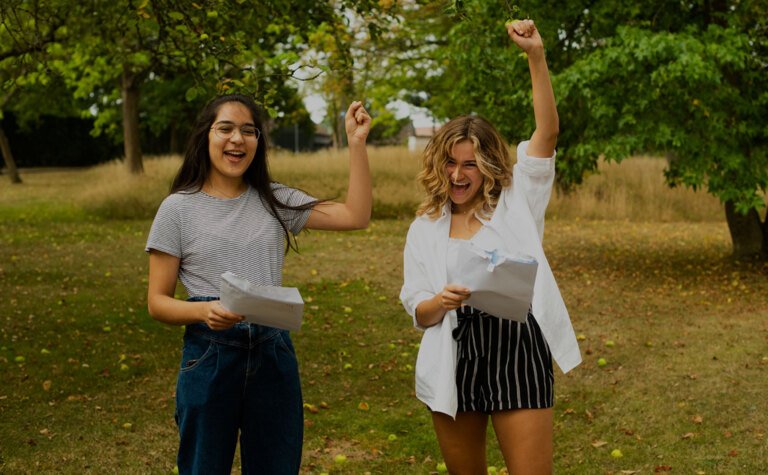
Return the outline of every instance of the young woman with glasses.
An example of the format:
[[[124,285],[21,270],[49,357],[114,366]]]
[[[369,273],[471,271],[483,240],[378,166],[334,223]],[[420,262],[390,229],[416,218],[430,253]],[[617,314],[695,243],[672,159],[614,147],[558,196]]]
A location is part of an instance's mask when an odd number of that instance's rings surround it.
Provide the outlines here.
[[[443,125],[426,148],[419,180],[428,194],[408,232],[404,254],[404,282],[400,297],[416,327],[424,330],[416,365],[416,396],[430,408],[434,428],[449,474],[486,474],[486,430],[490,418],[509,473],[519,474],[544,474],[552,472],[553,438],[553,357],[564,372],[578,365],[581,358],[569,316],[542,247],[544,216],[555,174],[554,160],[559,121],[540,36],[533,22],[525,19],[506,26],[510,39],[527,54],[533,92],[533,105],[536,127],[531,139],[517,146],[517,162],[513,167],[506,142],[489,122],[477,116],[460,116]],[[472,293],[456,257],[467,241],[487,252],[502,250],[509,254],[523,253],[535,257],[538,262],[532,305],[524,322],[501,319],[464,304]]]
[[[300,466],[303,430],[302,400],[297,361],[288,331],[244,322],[242,316],[228,311],[218,301],[221,274],[228,270],[258,285],[280,286],[285,250],[294,246],[292,237],[303,229],[344,230],[366,228],[371,214],[372,194],[366,145],[371,119],[359,101],[350,105],[345,118],[350,158],[350,171],[347,197],[344,203],[317,200],[298,190],[272,181],[267,163],[267,142],[259,109],[251,98],[241,95],[228,95],[215,98],[201,112],[187,147],[183,163],[171,187],[171,194],[162,202],[152,226],[146,247],[149,257],[148,308],[154,319],[172,325],[186,325],[182,358],[177,384],[175,418],[181,435],[177,460],[180,473],[207,474],[230,474],[239,433],[243,474],[297,474]],[[190,298],[184,301],[174,297],[177,279],[184,285]]]

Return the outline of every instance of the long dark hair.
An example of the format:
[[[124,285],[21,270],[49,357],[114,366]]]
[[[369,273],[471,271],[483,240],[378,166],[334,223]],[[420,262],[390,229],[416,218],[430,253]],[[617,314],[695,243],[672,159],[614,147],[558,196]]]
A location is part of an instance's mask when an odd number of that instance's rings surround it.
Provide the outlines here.
[[[252,98],[240,94],[218,96],[209,101],[199,114],[188,140],[182,165],[171,186],[170,193],[183,192],[200,192],[210,172],[211,165],[209,154],[209,132],[222,105],[231,102],[236,102],[245,106],[250,112],[255,126],[261,131],[254,159],[243,175],[243,180],[255,189],[271,215],[275,217],[283,229],[286,240],[286,253],[290,248],[297,250],[297,246],[285,223],[280,217],[277,209],[302,210],[310,209],[319,202],[314,201],[298,206],[291,206],[283,203],[275,197],[272,187],[273,181],[270,175],[267,160],[267,137],[263,125],[261,110]]]

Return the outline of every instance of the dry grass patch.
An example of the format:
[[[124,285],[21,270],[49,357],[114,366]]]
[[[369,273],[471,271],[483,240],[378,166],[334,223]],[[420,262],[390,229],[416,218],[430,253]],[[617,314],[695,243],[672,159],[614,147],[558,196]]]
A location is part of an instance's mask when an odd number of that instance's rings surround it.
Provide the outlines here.
[[[663,173],[666,163],[662,158],[634,157],[617,164],[600,163],[597,173],[587,177],[582,185],[569,194],[554,192],[548,211],[548,219],[581,219],[641,222],[722,221],[724,217],[722,206],[716,198],[702,191],[697,192],[684,188],[669,188],[664,182]],[[0,213],[25,202],[28,211],[35,203],[53,203],[59,207],[69,207],[69,213],[85,213],[108,219],[137,219],[153,217],[181,163],[179,156],[147,157],[144,162],[145,175],[131,175],[121,161],[113,161],[84,171],[25,174],[25,185],[0,188]],[[421,166],[421,155],[400,147],[368,147],[372,173],[375,218],[410,218],[423,197],[415,178]],[[270,155],[270,166],[274,178],[288,185],[300,188],[319,198],[343,200],[347,192],[349,156],[346,150],[325,149],[318,152],[295,154],[279,149]]]

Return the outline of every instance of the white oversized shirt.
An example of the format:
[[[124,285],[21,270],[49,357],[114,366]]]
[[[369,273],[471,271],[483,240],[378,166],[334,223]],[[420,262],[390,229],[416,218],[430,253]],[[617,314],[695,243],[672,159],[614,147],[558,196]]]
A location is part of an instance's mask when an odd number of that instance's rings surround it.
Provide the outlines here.
[[[527,156],[528,140],[517,146],[517,162],[514,166],[512,184],[502,190],[498,203],[490,220],[483,223],[493,232],[484,234],[497,236],[496,244],[508,252],[519,252],[535,257],[538,263],[532,306],[532,312],[540,326],[556,362],[564,373],[581,363],[581,356],[569,315],[542,247],[545,211],[551,194],[555,173],[555,156],[543,159]],[[434,220],[425,215],[417,217],[411,225],[407,237],[404,253],[404,282],[400,295],[404,307],[413,318],[414,326],[424,330],[416,365],[416,396],[432,410],[456,417],[458,402],[455,378],[457,345],[451,332],[457,327],[456,311],[448,311],[441,322],[425,329],[417,324],[415,313],[417,305],[442,291],[447,283],[446,261],[451,219],[449,202],[439,217]]]

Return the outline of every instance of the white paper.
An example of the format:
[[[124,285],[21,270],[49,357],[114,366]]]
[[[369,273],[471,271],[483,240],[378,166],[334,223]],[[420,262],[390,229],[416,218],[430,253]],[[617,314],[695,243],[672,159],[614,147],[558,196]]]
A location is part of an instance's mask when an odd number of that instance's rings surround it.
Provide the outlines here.
[[[464,303],[496,317],[525,322],[531,305],[538,263],[533,257],[520,254],[511,255],[499,250],[487,251],[467,241],[458,248],[459,255],[457,261],[459,265],[456,275],[462,276],[462,282],[456,282],[470,289],[471,295]]]
[[[262,325],[293,331],[297,331],[301,328],[304,303],[298,289],[290,287],[264,286],[254,284],[242,278],[231,272],[225,272],[221,277],[221,285],[220,294],[221,304],[228,310],[245,316],[246,321]]]

